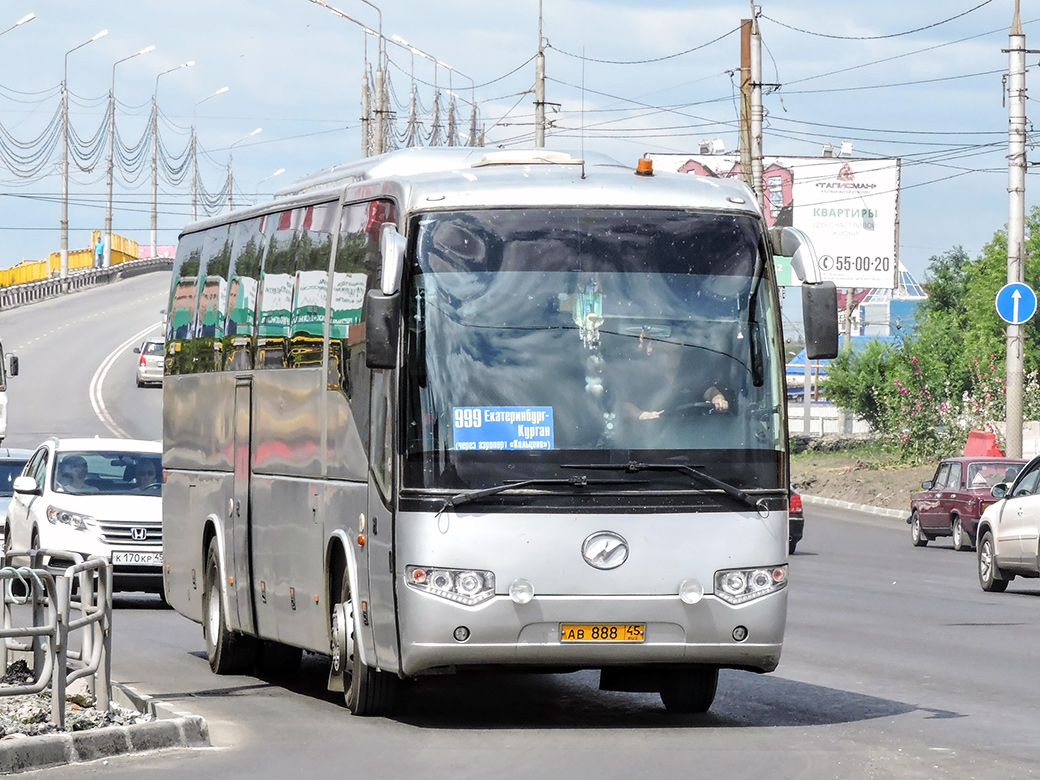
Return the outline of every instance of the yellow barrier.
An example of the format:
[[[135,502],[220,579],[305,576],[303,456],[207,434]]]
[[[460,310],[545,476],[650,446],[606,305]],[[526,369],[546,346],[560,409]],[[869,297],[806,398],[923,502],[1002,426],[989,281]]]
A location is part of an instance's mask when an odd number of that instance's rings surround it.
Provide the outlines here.
[[[4,287],[44,280],[60,272],[60,252],[50,253],[48,260],[34,261],[23,261],[19,264],[10,268],[0,270],[0,287]],[[139,247],[137,242],[113,233],[110,257],[112,266],[131,260],[137,260]],[[99,240],[101,233],[95,229],[92,233],[92,248],[71,250],[68,254],[68,270],[93,268],[95,255],[93,247]]]

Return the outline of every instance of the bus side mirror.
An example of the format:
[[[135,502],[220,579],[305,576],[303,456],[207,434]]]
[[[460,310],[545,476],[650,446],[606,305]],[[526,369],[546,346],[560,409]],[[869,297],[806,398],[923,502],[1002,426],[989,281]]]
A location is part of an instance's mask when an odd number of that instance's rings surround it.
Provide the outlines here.
[[[398,232],[395,224],[391,222],[383,223],[380,232],[380,252],[382,264],[380,284],[380,288],[383,294],[390,295],[398,291],[401,280],[406,243],[406,239]]]
[[[9,368],[8,372],[10,376],[17,376],[19,372],[19,358],[15,355],[8,355]]]
[[[835,283],[828,282],[804,283],[801,287],[806,356],[808,360],[831,359],[838,356],[838,332],[837,295]]]
[[[386,294],[379,290],[371,290],[366,294],[364,320],[366,327],[366,366],[372,369],[391,369],[397,365],[398,344],[400,329],[400,293]]]
[[[1002,499],[1006,498],[1009,489],[1009,485],[1005,483],[1000,483],[993,486],[990,492],[993,497],[998,499]]]

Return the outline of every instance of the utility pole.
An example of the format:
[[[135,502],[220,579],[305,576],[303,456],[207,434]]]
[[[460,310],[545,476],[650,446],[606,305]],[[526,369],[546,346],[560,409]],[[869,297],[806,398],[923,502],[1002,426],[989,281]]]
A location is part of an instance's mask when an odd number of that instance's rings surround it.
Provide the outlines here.
[[[535,105],[535,148],[544,148],[545,144],[545,62],[542,29],[542,0],[539,0],[538,41],[538,50],[536,58]]]
[[[1009,37],[1009,70],[1008,91],[1009,113],[1009,199],[1007,277],[1008,284],[1023,283],[1023,262],[1025,199],[1026,150],[1025,83],[1025,39],[1020,20],[1020,0],[1016,0],[1013,20]],[[1006,400],[1005,449],[1008,457],[1020,458],[1022,454],[1024,329],[1022,324],[1008,324],[1006,332]]]
[[[751,185],[758,198],[759,206],[765,211],[765,197],[763,177],[762,138],[763,115],[762,96],[761,39],[757,22],[758,10],[752,1],[752,13],[750,43],[750,130]]]
[[[751,41],[752,19],[742,19],[741,24],[740,79],[740,119],[739,152],[741,175],[742,180],[750,186],[753,186],[751,175],[751,113],[750,109],[751,99]]]

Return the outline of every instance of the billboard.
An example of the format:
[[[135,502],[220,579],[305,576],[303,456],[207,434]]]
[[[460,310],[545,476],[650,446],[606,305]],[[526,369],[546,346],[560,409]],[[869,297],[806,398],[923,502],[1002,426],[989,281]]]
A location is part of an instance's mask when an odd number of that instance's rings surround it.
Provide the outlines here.
[[[796,226],[809,235],[819,258],[823,277],[843,288],[895,288],[898,280],[898,216],[900,159],[858,159],[839,157],[763,157],[764,210],[768,226]],[[712,155],[650,154],[656,171],[670,170],[717,178],[741,178],[740,155]],[[798,284],[796,279],[780,279],[781,283]]]

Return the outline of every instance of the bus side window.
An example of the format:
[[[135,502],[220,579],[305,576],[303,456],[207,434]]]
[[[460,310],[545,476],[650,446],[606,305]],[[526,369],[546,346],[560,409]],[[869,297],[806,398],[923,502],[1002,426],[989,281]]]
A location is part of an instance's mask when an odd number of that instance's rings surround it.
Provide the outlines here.
[[[380,261],[379,250],[379,232],[383,222],[394,222],[396,210],[392,201],[379,200],[348,205],[343,210],[333,274],[333,297],[331,321],[328,388],[342,392],[349,402],[357,428],[366,444],[369,433],[369,383],[365,357],[365,326],[363,320],[363,305],[366,292],[379,284]]]
[[[263,236],[261,232],[262,217],[234,224],[231,230],[231,262],[228,279],[228,299],[221,351],[224,370],[246,370],[252,368],[253,362],[252,356],[256,330],[256,308],[263,248]]]
[[[174,263],[169,302],[167,308],[165,374],[172,375],[192,372],[191,350],[187,349],[191,341],[198,283],[198,276],[201,264],[205,233],[194,233],[180,238]]]
[[[328,303],[329,268],[331,259],[333,233],[339,209],[337,203],[314,205],[303,210],[302,225],[296,232],[295,274],[289,334],[288,363],[290,367],[321,366],[325,333],[326,310]]]
[[[221,340],[227,303],[227,276],[230,263],[231,245],[229,234],[229,227],[225,225],[206,230],[199,272],[198,292],[191,348],[193,363],[192,372],[210,372],[221,369],[222,361],[220,354]]]

